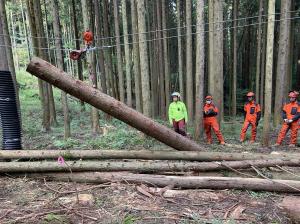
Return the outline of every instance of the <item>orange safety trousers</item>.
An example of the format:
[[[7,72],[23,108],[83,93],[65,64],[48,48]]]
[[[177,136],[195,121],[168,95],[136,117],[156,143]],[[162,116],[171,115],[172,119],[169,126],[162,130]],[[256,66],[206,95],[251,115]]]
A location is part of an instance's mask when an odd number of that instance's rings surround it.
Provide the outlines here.
[[[250,125],[252,126],[251,135],[251,141],[255,141],[256,137],[257,130],[256,121],[257,120],[247,120],[247,118],[244,122],[241,132],[240,136],[240,140],[243,141],[245,140],[246,133]]]
[[[212,139],[211,130],[212,128],[214,132],[218,139],[220,143],[224,142],[224,139],[220,130],[220,128],[217,119],[214,117],[207,117],[205,118],[204,119],[204,127],[208,143],[212,144]]]
[[[299,125],[297,121],[295,121],[289,124],[284,123],[279,133],[277,140],[277,144],[281,144],[283,141],[286,135],[290,128],[291,130],[290,144],[296,144],[297,140],[297,135],[299,127]]]

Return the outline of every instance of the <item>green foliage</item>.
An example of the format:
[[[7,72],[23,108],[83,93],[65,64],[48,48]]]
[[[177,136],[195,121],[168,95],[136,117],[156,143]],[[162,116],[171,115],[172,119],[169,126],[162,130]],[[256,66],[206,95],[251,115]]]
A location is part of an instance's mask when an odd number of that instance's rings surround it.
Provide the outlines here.
[[[65,217],[60,215],[52,214],[54,213],[50,213],[44,218],[43,223],[47,224],[45,223],[57,223],[57,224],[59,223],[64,224],[62,223],[67,223],[67,221]]]
[[[136,223],[134,222],[138,219],[137,218],[131,215],[127,215],[127,217],[126,215],[122,223],[125,224],[131,224]]]
[[[249,191],[247,190],[248,193],[251,198],[256,199],[264,199],[276,196],[276,194],[274,193],[269,192],[257,191],[258,192],[254,191]]]

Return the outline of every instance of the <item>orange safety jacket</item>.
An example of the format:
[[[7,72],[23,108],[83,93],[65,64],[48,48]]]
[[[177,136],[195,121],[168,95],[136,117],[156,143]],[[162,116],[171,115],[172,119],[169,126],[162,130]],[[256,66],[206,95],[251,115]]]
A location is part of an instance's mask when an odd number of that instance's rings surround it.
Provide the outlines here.
[[[218,111],[219,112],[217,107],[213,104],[205,104],[203,108],[203,114],[204,118],[214,117],[218,115]]]
[[[287,119],[295,121],[299,120],[300,116],[300,105],[298,101],[294,102],[288,103],[283,106],[282,114],[282,118],[285,119]]]
[[[245,120],[258,123],[261,117],[261,109],[259,104],[258,104],[254,101],[250,102],[247,102],[244,106],[244,116]]]

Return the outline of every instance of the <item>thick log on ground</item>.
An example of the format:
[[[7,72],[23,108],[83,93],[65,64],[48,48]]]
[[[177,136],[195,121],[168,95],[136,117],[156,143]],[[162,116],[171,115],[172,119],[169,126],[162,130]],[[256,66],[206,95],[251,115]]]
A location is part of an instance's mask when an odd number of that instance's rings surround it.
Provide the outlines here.
[[[160,187],[173,186],[176,188],[193,189],[229,189],[252,190],[262,191],[281,192],[299,193],[300,187],[300,181],[284,180],[270,180],[255,178],[217,177],[203,177],[187,176],[183,177],[179,176],[167,176],[159,175],[137,174],[121,172],[115,173],[106,173],[95,172],[91,173],[75,173],[71,174],[59,173],[31,174],[25,176],[31,178],[52,180],[53,181],[73,181],[87,183],[99,183],[116,182],[133,183],[137,184],[142,183],[147,185]]]
[[[278,165],[281,166],[300,166],[300,159],[294,159],[286,160],[280,159],[275,159],[271,160],[251,160],[239,161],[217,162],[192,162],[158,161],[71,161],[64,164],[60,164],[57,162],[39,161],[41,162],[0,162],[0,173],[41,172],[57,172],[55,171],[66,172],[72,170],[72,172],[93,171],[131,171],[145,173],[153,172],[174,171],[174,172],[181,171],[199,171],[201,172],[219,170],[242,169],[250,168],[251,166],[260,167],[270,167]]]
[[[300,154],[281,154],[275,155],[271,154],[251,153],[235,153],[213,152],[204,152],[200,151],[196,152],[186,151],[159,151],[141,150],[137,151],[129,150],[131,151],[121,150],[12,150],[6,151],[2,150],[0,153],[0,159],[56,159],[60,156],[62,156],[66,159],[133,159],[156,160],[176,160],[199,161],[227,161],[250,160],[283,159],[287,159],[300,158]]]
[[[95,107],[139,130],[148,135],[177,150],[190,151],[198,151],[204,148],[193,141],[176,133],[170,129],[156,122],[133,109],[121,102],[107,95],[87,84],[79,80],[74,79],[71,75],[68,75],[59,69],[47,62],[39,58],[36,57],[32,59],[27,68],[28,72],[45,81],[55,86],[69,94]]]

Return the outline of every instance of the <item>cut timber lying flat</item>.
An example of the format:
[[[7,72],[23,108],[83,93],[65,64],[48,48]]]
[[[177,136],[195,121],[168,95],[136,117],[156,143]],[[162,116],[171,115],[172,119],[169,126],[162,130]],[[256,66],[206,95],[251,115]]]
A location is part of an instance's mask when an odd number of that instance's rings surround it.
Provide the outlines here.
[[[57,159],[60,155],[67,159],[133,159],[156,160],[177,160],[200,161],[225,161],[248,160],[256,160],[263,159],[261,160],[272,159],[287,159],[300,158],[300,154],[281,154],[275,155],[271,154],[249,153],[235,153],[213,152],[209,152],[173,151],[158,151],[142,150],[138,151],[128,150],[130,151],[122,150],[102,150],[97,150],[10,150],[8,151],[0,150],[0,159]]]
[[[54,181],[72,181],[88,183],[99,183],[116,182],[133,183],[137,184],[142,183],[152,186],[162,187],[173,186],[176,188],[195,189],[230,189],[253,190],[261,191],[282,192],[299,193],[300,189],[300,181],[284,180],[270,180],[255,178],[240,178],[218,177],[197,177],[193,176],[189,177],[171,176],[141,174],[125,173],[127,172],[110,173],[103,173],[96,172],[92,173],[72,173],[74,174],[56,173],[32,174],[26,175],[26,177],[51,180]]]
[[[143,173],[168,171],[172,172],[187,171],[198,171],[202,172],[219,170],[242,169],[251,168],[251,166],[260,167],[270,167],[278,165],[281,166],[300,166],[300,160],[298,159],[285,160],[281,159],[274,159],[272,160],[252,160],[238,161],[216,162],[183,162],[168,161],[170,162],[162,161],[87,161],[70,161],[62,165],[57,162],[50,162],[46,161],[36,162],[0,162],[0,173],[4,173],[45,172],[69,172],[70,167],[73,172],[92,171],[130,171]]]
[[[49,63],[39,58],[36,57],[32,59],[27,68],[28,72],[45,81],[55,86],[69,94],[95,107],[120,120],[150,136],[175,149],[183,151],[197,151],[205,149],[193,141],[176,133],[170,129],[156,122],[133,109],[127,106],[123,103],[107,95],[87,84],[79,80],[75,80],[72,76],[65,73]]]

